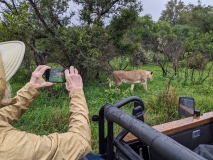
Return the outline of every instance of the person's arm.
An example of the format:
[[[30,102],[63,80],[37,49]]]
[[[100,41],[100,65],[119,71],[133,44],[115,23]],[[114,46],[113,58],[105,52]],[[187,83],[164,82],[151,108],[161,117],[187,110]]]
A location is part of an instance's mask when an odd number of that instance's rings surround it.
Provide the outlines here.
[[[88,110],[83,90],[83,83],[81,77],[75,68],[71,66],[70,69],[65,71],[66,81],[66,87],[69,92],[70,100],[70,120],[69,125],[68,132],[64,133],[55,133],[47,135],[40,136],[33,134],[20,131],[16,129],[4,122],[0,121],[0,132],[4,134],[2,134],[0,139],[2,143],[2,149],[7,148],[4,152],[0,152],[0,156],[3,159],[15,159],[19,156],[19,160],[32,159],[59,160],[64,159],[75,160],[80,159],[92,151],[91,146],[91,135],[89,119]]]
[[[40,144],[38,148],[39,148],[40,158],[38,153],[36,159],[44,159],[44,157],[50,157],[48,159],[55,160],[60,159],[64,159],[75,160],[80,159],[92,151],[91,146],[91,135],[89,118],[89,114],[85,97],[84,95],[82,77],[78,74],[78,70],[71,66],[69,69],[65,70],[66,84],[66,88],[69,92],[70,102],[70,115],[68,132],[59,134],[57,133],[51,134],[46,137],[42,137],[42,139],[38,140],[32,140],[37,142],[37,145]]]
[[[71,65],[70,70],[65,70],[66,82],[66,89],[71,92],[69,94],[71,100],[70,101],[70,112],[69,127],[68,131],[71,132],[76,133],[82,136],[89,145],[91,145],[91,134],[89,118],[89,113],[88,108],[84,94],[83,88],[83,84],[81,76],[78,73],[78,72],[79,71],[72,66]]]
[[[0,120],[8,123],[11,125],[15,124],[18,120],[29,107],[33,101],[34,100],[39,96],[39,94],[37,90],[40,88],[53,85],[55,83],[46,82],[42,77],[42,76],[47,68],[48,70],[50,67],[43,65],[39,65],[32,74],[30,81],[24,87],[18,91],[16,95],[13,99],[13,103],[3,107],[3,108],[0,109]]]
[[[57,141],[58,145],[57,148],[58,152],[54,154],[55,159],[64,159],[75,160],[80,159],[92,151],[91,146],[91,135],[89,117],[89,113],[83,89],[83,82],[81,77],[78,73],[78,70],[71,66],[69,69],[65,70],[66,85],[66,89],[69,91],[70,103],[70,115],[68,132],[57,135]],[[48,136],[49,137],[53,138],[53,134]]]
[[[81,89],[73,89],[70,93],[70,99],[71,97],[70,106],[70,114],[71,114],[69,123],[69,127],[68,131],[80,134],[88,143],[91,143],[91,134],[89,118],[89,112],[87,106],[86,101],[83,90]]]
[[[39,95],[38,91],[29,83],[27,83],[23,88],[18,91],[16,96],[13,99],[14,103],[6,106],[0,109],[0,120],[3,121],[4,121],[12,125],[16,123],[21,116],[28,108],[31,105],[32,101],[36,99]]]

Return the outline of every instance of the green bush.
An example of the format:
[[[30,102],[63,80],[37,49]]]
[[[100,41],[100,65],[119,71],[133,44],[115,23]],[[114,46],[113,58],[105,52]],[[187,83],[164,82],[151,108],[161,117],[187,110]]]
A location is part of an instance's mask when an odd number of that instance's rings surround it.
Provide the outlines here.
[[[158,93],[156,97],[152,98],[146,105],[146,106],[148,109],[148,111],[146,111],[151,113],[149,114],[153,114],[153,117],[146,117],[147,120],[150,125],[156,125],[162,123],[169,122],[175,120],[176,120],[179,118],[177,110],[178,102],[178,96],[175,90],[173,89],[164,89]]]

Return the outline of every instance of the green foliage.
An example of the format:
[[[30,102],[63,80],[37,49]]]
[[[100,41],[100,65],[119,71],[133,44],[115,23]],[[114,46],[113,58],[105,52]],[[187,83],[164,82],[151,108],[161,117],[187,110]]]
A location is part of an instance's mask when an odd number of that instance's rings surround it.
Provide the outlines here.
[[[175,26],[176,30],[176,35],[180,36],[180,35],[184,38],[185,50],[188,52],[196,52],[198,51],[202,53],[212,53],[212,44],[211,46],[212,40],[212,27],[213,14],[212,16],[213,7],[211,6],[203,6],[200,4],[196,6],[189,4],[189,5],[185,7],[185,8],[180,15],[178,19],[178,27],[179,29],[177,31],[177,26]]]
[[[140,47],[142,47],[146,50],[150,50],[150,49],[155,51],[158,46],[158,40],[159,38],[162,39],[173,36],[172,33],[171,26],[169,26],[169,24],[165,22],[157,22],[157,23],[152,20],[150,16],[146,15],[147,16],[139,17],[138,17],[134,23],[132,25],[132,29],[127,31],[125,35],[125,39],[127,37],[129,40],[140,44]]]
[[[211,31],[213,28],[212,22],[213,16],[212,14],[213,8],[212,6],[208,6],[202,5],[204,6],[200,5],[202,4],[195,6],[191,4],[190,4],[188,5],[187,5],[181,14],[178,20],[178,23],[183,25],[187,24],[193,27],[199,28],[200,31],[204,33]]]
[[[2,40],[12,40],[16,39],[23,40],[23,42],[25,37],[26,37],[28,29],[29,29],[28,24],[26,20],[28,17],[29,16],[27,12],[29,7],[30,6],[26,3],[22,3],[15,11],[15,8],[12,12],[16,13],[16,14],[5,12],[3,12],[3,24],[5,24],[1,26],[0,35],[1,36],[5,38]],[[19,34],[18,38],[17,39],[17,34]]]
[[[158,29],[157,31],[159,34],[158,38],[165,39],[174,38],[175,36],[175,35],[172,29],[173,29],[169,24],[168,22],[162,21],[164,22],[159,21],[158,23],[157,21]]]
[[[139,12],[142,10],[142,6],[140,1],[134,0],[127,0],[129,1],[123,0],[116,1],[112,0],[94,0],[90,1],[86,0],[73,0],[73,2],[79,5],[80,4],[82,4],[82,8],[79,10],[80,14],[79,16],[80,20],[87,24],[88,25],[94,25],[103,26],[104,24],[104,20],[107,18],[112,17],[116,15],[120,14],[120,13],[122,9],[131,8],[133,11],[138,13]]]
[[[101,107],[108,103],[113,104],[119,102],[125,98],[133,95],[141,98],[145,105],[145,122],[151,125],[159,124],[177,119],[179,119],[177,112],[177,101],[179,96],[192,97],[195,99],[196,109],[204,113],[212,110],[212,98],[213,94],[212,77],[208,78],[202,85],[191,85],[193,84],[182,85],[181,81],[185,78],[180,76],[184,74],[183,72],[179,77],[174,77],[171,82],[171,89],[167,90],[165,88],[170,78],[168,76],[162,77],[160,68],[152,65],[145,65],[140,68],[147,70],[151,70],[154,74],[153,81],[147,81],[148,91],[144,91],[141,84],[135,84],[134,90],[130,91],[130,84],[122,84],[117,90],[113,87],[110,89],[108,85],[100,85],[98,80],[91,80],[84,83],[84,91],[90,114],[89,115],[91,124],[93,153],[98,153],[98,124],[92,121],[92,116],[98,114]],[[15,126],[19,129],[29,132],[41,135],[46,135],[55,132],[66,132],[68,128],[69,112],[69,97],[64,84],[56,84],[53,88],[54,93],[53,97],[49,97],[46,88],[39,91],[41,95],[38,99],[34,101],[29,109],[21,118]],[[11,79],[11,83],[13,90],[13,96],[17,90],[21,88],[24,83],[20,78],[16,79],[16,75]],[[123,110],[131,115],[133,107],[132,105],[128,105],[122,108]],[[114,127],[116,134],[120,132],[121,128],[117,126]],[[132,70],[136,68],[128,68]],[[21,70],[21,74],[23,74]]]
[[[133,55],[131,64],[134,66],[141,66],[145,64],[149,64],[147,63],[151,62],[151,57],[148,51],[147,53],[144,49],[140,48],[138,52],[134,55]]]
[[[184,6],[183,2],[175,0],[167,2],[166,10],[162,12],[162,16],[159,22],[155,22],[148,16],[139,17],[138,13],[142,10],[140,1],[133,0],[129,1],[124,0],[118,1],[111,1],[97,0],[91,1],[81,0],[82,8],[79,17],[84,22],[78,26],[71,25],[70,19],[74,13],[67,14],[68,4],[69,0],[41,0],[36,3],[20,0],[13,5],[11,1],[3,1],[9,4],[1,8],[0,37],[0,41],[14,40],[15,39],[24,41],[26,45],[26,52],[24,61],[18,72],[11,81],[13,88],[13,95],[24,83],[28,82],[32,71],[39,64],[49,64],[55,66],[67,67],[73,65],[78,69],[83,77],[84,81],[85,94],[90,112],[90,121],[93,114],[97,114],[99,110],[106,102],[115,103],[131,95],[139,96],[144,101],[146,110],[145,117],[145,121],[150,125],[158,124],[177,119],[176,100],[178,96],[190,96],[195,98],[196,102],[196,108],[201,110],[204,113],[211,110],[213,104],[211,99],[213,91],[212,84],[212,64],[205,59],[207,54],[210,61],[213,50],[212,40],[213,35],[212,28],[212,7],[198,6],[190,5]],[[48,96],[47,90],[43,89],[40,97],[23,116],[16,126],[22,130],[42,135],[54,132],[65,132],[68,126],[69,112],[68,108],[69,104],[68,94],[65,89],[64,84],[58,84],[53,87],[53,98]],[[146,58],[151,61],[153,56],[156,61],[155,66],[148,64],[139,67],[154,72],[154,81],[148,81],[148,92],[144,91],[141,84],[136,84],[133,93],[129,89],[129,84],[123,84],[117,89],[100,85],[97,77],[104,79],[108,76],[112,69],[126,69],[130,70],[138,68],[134,63],[130,63],[133,55],[140,51],[152,54],[141,54],[144,65]],[[91,122],[93,136],[92,134],[94,150],[97,151],[98,135],[97,123]],[[180,59],[182,64],[176,76],[170,77],[174,74],[173,65],[179,62]],[[184,51],[179,58],[175,52],[168,52],[180,48],[180,44],[184,44]],[[165,90],[165,87],[170,79],[171,85],[177,89]],[[174,44],[168,43],[177,38],[178,42]],[[108,16],[113,18],[111,21],[105,21]],[[120,127],[116,127],[116,134],[120,131]],[[130,111],[131,106],[127,106],[127,111]],[[78,4],[80,0],[74,0]],[[167,74],[163,77],[162,72]],[[187,80],[191,80],[192,84]]]
[[[15,39],[24,41],[26,45],[26,54],[24,62],[24,66],[29,69],[29,73],[33,65],[52,63],[57,63],[64,67],[71,65],[75,65],[80,70],[83,77],[90,78],[97,78],[100,72],[108,73],[111,69],[110,63],[113,59],[118,57],[125,60],[129,60],[129,66],[133,55],[135,55],[142,47],[146,52],[150,50],[157,54],[166,49],[161,47],[160,43],[165,44],[175,38],[180,39],[181,43],[184,42],[184,48],[186,52],[190,52],[213,53],[212,40],[212,6],[205,7],[200,4],[197,6],[191,5],[185,6],[182,1],[174,0],[168,2],[165,11],[162,12],[162,19],[158,22],[154,22],[149,15],[141,17],[138,16],[142,8],[141,2],[135,0],[127,1],[123,0],[119,1],[110,1],[97,0],[91,1],[81,0],[83,1],[75,0],[74,3],[82,5],[79,18],[85,22],[77,27],[70,24],[70,19],[74,13],[66,14],[70,0],[64,0],[60,1],[52,0],[41,0],[36,3],[32,1],[27,2],[22,0],[12,4],[12,1],[5,1],[0,3],[4,5],[1,9],[1,15],[2,19],[0,25],[0,41],[13,40]],[[120,69],[126,68],[128,64],[119,64]],[[108,16],[112,17],[111,21],[105,21]],[[176,45],[172,48],[177,48],[180,46]],[[171,58],[164,61],[172,61]],[[156,57],[162,57],[161,55]]]
[[[109,24],[108,29],[110,37],[110,43],[111,41],[114,47],[115,45],[116,53],[115,58],[117,58],[122,59],[121,63],[117,64],[119,65],[119,68],[116,69],[122,69],[126,68],[129,64],[122,64],[127,60],[131,61],[131,56],[135,54],[135,52],[139,49],[140,45],[140,44],[137,38],[134,38],[133,40],[134,35],[131,35],[132,31],[132,26],[134,26],[134,24],[137,18],[138,18],[138,14],[134,9],[130,7],[130,8],[121,10],[121,14],[117,16],[114,16],[112,20],[110,26]]]
[[[149,100],[149,101],[146,106],[148,108],[146,112],[148,113],[152,112],[150,113],[154,116],[150,117],[145,116],[148,121],[152,121],[153,122],[149,125],[155,125],[176,120],[179,118],[177,111],[178,101],[178,96],[177,92],[173,89],[165,89],[161,91],[156,95],[156,96]]]
[[[198,53],[194,53],[193,55],[189,57],[187,63],[187,67],[191,69],[197,69],[201,70],[205,69],[209,61],[209,57],[204,55],[205,54]]]
[[[127,31],[128,32],[130,30],[132,25],[135,21],[138,15],[134,10],[130,9],[125,9],[121,10],[121,15],[117,16],[116,16],[112,19],[110,27],[110,31],[108,31],[112,34],[110,34],[111,40],[116,47],[120,49],[118,50],[120,54],[131,54],[134,50],[134,49],[138,47],[134,47],[134,43],[123,43],[123,38]]]
[[[69,93],[65,92],[65,87],[63,83],[63,89],[60,84],[56,84],[54,88],[55,92],[54,96],[50,98],[48,95],[47,90],[43,89],[44,90],[40,90],[40,94],[39,100],[35,101],[31,107],[29,109],[21,118],[15,126],[22,130],[29,132],[34,133],[41,135],[45,135],[51,133],[57,132],[62,133],[67,131],[68,129],[69,113],[69,99],[67,94]]]
[[[46,47],[51,48],[50,52],[54,53],[49,57],[49,62],[56,62],[64,67],[69,67],[67,66],[73,65],[78,68],[84,78],[89,78],[94,77],[97,73],[101,71],[108,70],[108,62],[113,58],[113,53],[109,52],[114,50],[111,50],[111,45],[108,41],[109,37],[108,33],[102,28],[98,26],[94,25],[93,27],[86,26],[82,27],[76,27],[62,28],[58,29],[56,33],[56,37],[51,37],[50,41],[53,43],[46,44]],[[62,45],[57,45],[59,41]]]
[[[196,102],[196,107],[200,109],[199,110],[201,113],[202,114],[209,112],[213,111],[212,110],[213,105],[213,101],[212,98],[208,97],[204,98],[197,98],[195,104]]]
[[[212,68],[212,63],[210,63],[210,58],[211,58],[209,54],[202,54],[198,52],[197,52],[187,56],[189,57],[185,60],[181,61],[181,66],[185,73],[184,76],[184,80],[183,84],[184,84],[188,81],[193,84],[202,84],[205,80],[206,82],[207,78],[211,76]]]
[[[113,104],[117,102],[121,99],[123,99],[129,96],[130,90],[129,88],[125,90],[122,90],[118,88],[114,88],[116,89],[105,89],[104,92],[105,97],[108,101],[109,103]]]
[[[210,33],[198,33],[200,32],[196,33],[194,31],[194,35],[190,36],[185,39],[185,44],[187,51],[191,52],[198,51],[202,53],[211,53],[212,55],[213,49],[212,43],[213,37],[213,31],[208,32]]]
[[[116,57],[111,60],[110,63],[111,66],[113,70],[122,70],[127,69],[125,68],[129,65],[130,59],[131,58],[124,56],[119,56],[121,57]]]
[[[188,25],[177,25],[173,27],[172,28],[173,35],[174,33],[176,36],[181,37],[182,40],[186,40],[184,39],[192,36],[193,36],[198,32],[198,28]]]
[[[11,83],[21,82],[25,83],[28,82],[31,76],[31,72],[30,74],[28,74],[28,70],[29,69],[25,68],[22,64],[16,73],[13,77],[13,79],[11,79]],[[24,75],[26,76],[23,76]]]
[[[176,24],[176,22],[179,17],[185,6],[184,7],[184,2],[180,1],[182,0],[177,1],[179,0],[171,0],[167,2],[166,6],[166,10],[163,10],[161,14],[161,18],[160,16],[159,21],[164,21],[168,22],[171,26],[175,26]]]
[[[194,91],[191,91],[191,93],[193,96],[195,100],[195,109],[200,110],[201,114],[201,115],[207,112],[211,112],[212,111],[213,103],[213,98],[212,100],[213,93],[212,80],[213,80],[211,76],[210,78],[208,78],[202,85],[198,84],[200,85],[193,85]]]

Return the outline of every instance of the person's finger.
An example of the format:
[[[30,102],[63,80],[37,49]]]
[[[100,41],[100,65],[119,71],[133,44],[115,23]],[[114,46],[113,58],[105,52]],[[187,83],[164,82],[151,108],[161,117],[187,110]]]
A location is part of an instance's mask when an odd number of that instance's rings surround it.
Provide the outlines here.
[[[82,81],[82,77],[78,74],[78,77],[80,81]]]
[[[46,86],[51,86],[57,83],[48,82],[47,81]]]
[[[35,70],[35,72],[37,72],[45,65],[41,65],[37,66],[37,68]]]
[[[74,67],[72,66],[70,66],[70,74],[74,74]]]
[[[52,68],[51,67],[44,65],[40,68],[39,72],[42,74],[48,69]]]
[[[66,77],[69,73],[69,69],[66,69],[64,72]]]
[[[78,71],[75,67],[74,69],[74,73],[77,74],[78,74]]]

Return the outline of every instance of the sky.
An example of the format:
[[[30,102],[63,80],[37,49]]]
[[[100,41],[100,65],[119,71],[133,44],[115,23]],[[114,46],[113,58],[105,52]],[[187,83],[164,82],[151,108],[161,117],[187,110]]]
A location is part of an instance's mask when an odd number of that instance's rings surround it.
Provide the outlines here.
[[[169,0],[141,0],[143,5],[143,10],[140,15],[142,16],[146,14],[151,14],[152,18],[154,21],[158,21],[159,18],[161,14],[162,10],[165,10],[165,6]],[[206,6],[210,5],[213,6],[213,0],[201,0],[201,4]],[[197,0],[182,0],[182,3],[183,1],[185,5],[188,5],[190,3],[195,5],[199,4],[197,2]]]
[[[166,9],[165,6],[169,0],[139,0],[141,1],[143,6],[143,10],[140,14],[140,16],[145,16],[143,15],[150,14],[152,16],[152,20],[157,22],[159,18],[161,15],[162,10],[164,10]],[[198,5],[198,0],[182,0],[182,3],[183,1],[185,5],[188,5],[190,3],[196,5]],[[213,0],[201,0],[201,4],[206,6],[210,5],[213,6]],[[78,8],[78,5],[73,3],[70,3],[71,8],[75,10]],[[78,25],[78,19],[74,16],[73,20],[72,21],[73,24]]]

